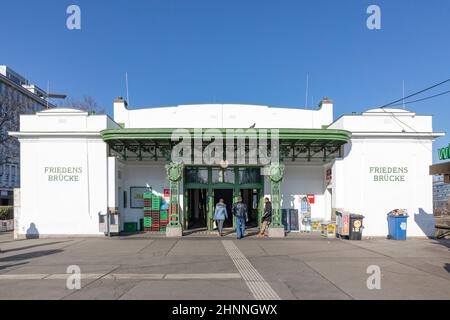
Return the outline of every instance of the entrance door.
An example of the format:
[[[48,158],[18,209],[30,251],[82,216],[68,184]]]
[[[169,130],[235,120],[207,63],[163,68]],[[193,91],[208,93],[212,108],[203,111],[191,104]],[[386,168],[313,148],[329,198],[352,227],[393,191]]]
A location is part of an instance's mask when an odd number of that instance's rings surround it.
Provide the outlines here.
[[[187,201],[188,209],[188,215],[187,220],[188,218],[187,229],[202,229],[207,228],[207,207],[208,209],[207,202],[207,189],[188,189],[188,203]]]
[[[224,202],[226,205],[228,216],[224,223],[224,227],[229,228],[233,226],[233,221],[232,214],[231,210],[233,202],[233,189],[215,189],[214,192],[214,208],[215,210],[215,206],[219,201],[220,199],[224,199]]]
[[[244,203],[247,205],[248,215],[249,220],[247,224],[249,228],[250,227],[257,227],[258,225],[258,212],[260,196],[260,193],[258,189],[241,189],[240,192],[242,198]]]

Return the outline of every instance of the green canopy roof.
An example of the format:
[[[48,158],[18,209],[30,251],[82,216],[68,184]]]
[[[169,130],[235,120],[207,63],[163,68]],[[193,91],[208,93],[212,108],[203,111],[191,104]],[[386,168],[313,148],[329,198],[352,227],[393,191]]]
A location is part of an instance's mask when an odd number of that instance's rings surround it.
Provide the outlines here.
[[[333,129],[288,129],[280,128],[278,132],[280,151],[280,155],[283,159],[290,158],[294,160],[301,158],[309,160],[317,158],[328,160],[341,154],[341,146],[345,144],[350,140],[351,134],[349,131]],[[122,128],[120,129],[106,129],[101,132],[104,141],[108,143],[110,149],[121,155],[125,159],[135,159],[139,160],[152,159],[157,159],[166,156],[171,147],[178,143],[171,140],[173,132],[178,129],[172,128]],[[267,138],[270,145],[271,129],[259,129],[213,129],[222,133],[225,145],[228,130],[237,130],[233,132],[234,138],[247,137],[252,134],[258,134],[265,130],[267,130]],[[193,137],[197,133],[199,129],[181,129]],[[211,129],[201,129],[203,133]],[[204,144],[210,144],[207,140]]]

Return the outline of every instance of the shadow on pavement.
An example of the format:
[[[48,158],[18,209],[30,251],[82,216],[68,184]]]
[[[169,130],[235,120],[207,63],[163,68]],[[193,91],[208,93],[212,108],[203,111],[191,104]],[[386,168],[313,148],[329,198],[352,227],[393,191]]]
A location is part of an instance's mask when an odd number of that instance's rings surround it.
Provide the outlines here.
[[[56,241],[58,242],[54,242],[39,244],[22,247],[16,248],[15,249],[1,250],[0,253],[6,253],[16,251],[24,250],[33,248],[43,246],[52,245],[56,244],[70,242],[68,241]]]
[[[0,266],[0,271],[4,269],[5,269],[13,267],[27,264],[29,262],[23,262],[19,263],[7,265]]]
[[[444,246],[450,250],[450,239],[434,239],[433,243],[435,244]],[[449,273],[450,273],[450,265],[449,263],[445,263],[444,269]]]
[[[63,252],[64,251],[60,249],[56,249],[54,250],[47,250],[39,251],[28,253],[20,254],[7,257],[0,258],[0,262],[18,261],[22,260],[26,260],[40,257]]]

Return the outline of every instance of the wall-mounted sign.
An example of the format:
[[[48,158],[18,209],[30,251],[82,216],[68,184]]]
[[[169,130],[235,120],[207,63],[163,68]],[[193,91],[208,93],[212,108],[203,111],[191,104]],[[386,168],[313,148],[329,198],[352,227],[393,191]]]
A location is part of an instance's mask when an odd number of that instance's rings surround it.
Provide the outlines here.
[[[133,208],[140,209],[144,207],[144,199],[143,197],[144,193],[148,193],[150,188],[146,187],[130,187],[130,208]]]
[[[308,193],[307,198],[310,204],[314,204],[315,202],[315,195],[313,194],[309,194]]]
[[[168,189],[164,189],[163,193],[163,197],[165,198],[169,198],[170,196],[170,190]]]
[[[450,159],[450,144],[446,147],[438,149],[439,160],[446,160]]]
[[[83,169],[80,167],[44,167],[44,173],[47,177],[47,181],[54,182],[76,182],[80,181],[80,176],[83,172]]]
[[[408,167],[369,167],[369,172],[372,176],[372,181],[377,182],[405,182],[406,180],[406,175],[409,171]]]

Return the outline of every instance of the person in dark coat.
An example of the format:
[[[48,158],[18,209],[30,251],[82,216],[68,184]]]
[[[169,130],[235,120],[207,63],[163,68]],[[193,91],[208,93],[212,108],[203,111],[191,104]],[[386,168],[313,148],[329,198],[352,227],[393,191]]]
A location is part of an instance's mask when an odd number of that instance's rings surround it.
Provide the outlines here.
[[[265,236],[268,227],[272,221],[272,205],[269,199],[269,198],[266,197],[264,200],[265,204],[264,209],[264,213],[262,219],[262,225],[259,233],[257,236],[257,237],[261,237]]]
[[[245,224],[248,219],[247,211],[247,207],[242,201],[242,197],[239,196],[237,199],[237,202],[233,204],[232,210],[232,214],[236,217],[236,227],[237,239],[240,239],[244,237],[245,231]]]

